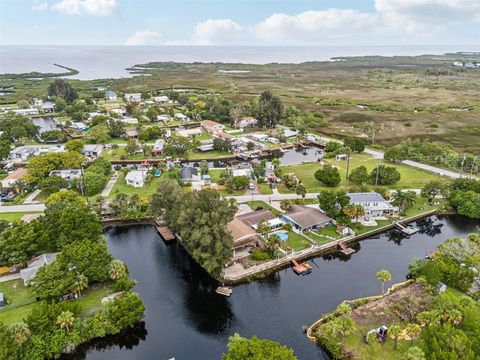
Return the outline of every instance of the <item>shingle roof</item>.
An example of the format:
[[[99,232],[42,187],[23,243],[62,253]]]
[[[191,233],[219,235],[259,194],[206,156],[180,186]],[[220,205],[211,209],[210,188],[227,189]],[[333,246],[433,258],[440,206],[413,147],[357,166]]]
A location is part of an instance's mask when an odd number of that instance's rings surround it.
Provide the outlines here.
[[[240,242],[251,237],[255,237],[257,235],[256,231],[252,229],[252,228],[241,221],[237,218],[234,218],[232,221],[227,224],[227,230],[231,233],[233,240],[234,245],[235,243]]]
[[[251,212],[240,215],[237,218],[247,225],[252,226],[259,224],[262,220],[269,221],[267,220],[272,220],[277,217],[269,210],[259,210],[257,211]]]
[[[382,202],[386,201],[382,196],[381,194],[373,192],[366,192],[362,193],[348,193],[347,195],[349,196],[352,203],[357,203],[376,202]]]
[[[196,168],[192,167],[182,167],[180,171],[180,173],[182,180],[188,180],[192,179],[193,176],[197,176],[198,175],[198,171]]]
[[[318,209],[301,205],[293,205],[289,210],[284,213],[284,215],[292,220],[302,228],[307,228],[327,222],[333,220]]]

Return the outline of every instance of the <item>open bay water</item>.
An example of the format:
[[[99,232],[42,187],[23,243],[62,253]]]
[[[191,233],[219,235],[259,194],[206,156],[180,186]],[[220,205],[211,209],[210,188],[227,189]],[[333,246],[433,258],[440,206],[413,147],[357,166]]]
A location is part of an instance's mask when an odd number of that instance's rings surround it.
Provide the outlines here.
[[[136,64],[142,64],[150,62],[214,62],[255,64],[278,63],[300,63],[310,61],[327,61],[334,57],[374,55],[392,56],[401,55],[442,54],[447,52],[468,51],[474,51],[474,46],[456,45],[418,45],[413,46],[300,46],[296,47],[288,46],[0,46],[0,73],[27,73],[32,71],[45,72],[64,72],[65,70],[54,66],[54,63],[79,70],[79,74],[67,78],[85,80],[129,77],[134,76],[125,69]]]

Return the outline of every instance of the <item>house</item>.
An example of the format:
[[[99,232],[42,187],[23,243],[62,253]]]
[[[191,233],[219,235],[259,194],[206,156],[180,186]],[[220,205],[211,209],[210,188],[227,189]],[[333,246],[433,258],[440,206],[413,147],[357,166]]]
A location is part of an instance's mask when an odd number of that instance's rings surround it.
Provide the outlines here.
[[[200,128],[193,128],[191,129],[176,129],[176,134],[177,136],[188,137],[199,135],[203,133],[203,130]]]
[[[134,125],[138,124],[138,119],[133,117],[124,117],[120,119],[119,120],[119,121],[125,124]]]
[[[241,118],[237,125],[240,129],[243,129],[247,127],[253,127],[257,125],[258,124],[258,120],[256,118],[250,117],[245,117]]]
[[[128,102],[141,102],[141,93],[126,93],[124,96],[125,100]]]
[[[293,205],[290,209],[280,215],[280,217],[285,223],[289,223],[295,231],[299,232],[308,231],[324,227],[332,223],[333,219],[332,219],[320,211],[318,207],[311,206],[297,205]]]
[[[214,144],[213,139],[207,139],[209,140],[204,140],[200,142],[200,144],[197,148],[199,151],[204,152],[210,151],[214,150]]]
[[[248,256],[252,248],[256,247],[258,242],[260,238],[256,231],[252,228],[237,218],[235,218],[227,224],[227,228],[231,235],[233,239],[233,252],[232,257],[235,258],[246,256]]]
[[[52,102],[44,102],[41,107],[43,112],[46,113],[53,113],[55,110],[55,104]]]
[[[367,192],[365,193],[350,193],[346,194],[350,197],[350,203],[356,205],[360,205],[364,208],[365,216],[372,217],[381,217],[393,214],[395,210],[391,203],[384,199],[381,194],[373,192]]]
[[[317,140],[317,136],[313,134],[307,134],[306,139],[307,141],[312,142],[316,142]]]
[[[164,149],[165,143],[165,141],[161,139],[157,139],[154,144],[152,149],[152,153],[158,155],[158,154],[162,154]]]
[[[168,96],[164,95],[160,96],[155,96],[154,99],[155,103],[166,103],[170,102],[170,100]]]
[[[180,170],[180,181],[183,183],[190,183],[196,181],[201,181],[201,177],[200,176],[197,168],[191,167],[182,167]]]
[[[147,174],[147,170],[132,170],[126,175],[125,180],[126,184],[130,186],[138,188],[144,186]]]
[[[134,139],[134,138],[138,138],[138,131],[135,129],[126,129],[124,132],[126,137]]]
[[[297,131],[293,131],[289,129],[284,129],[283,134],[284,137],[286,138],[290,138],[294,137],[298,135],[298,132]]]
[[[70,127],[73,130],[84,131],[88,130],[88,126],[85,123],[81,122],[73,122]]]
[[[274,170],[275,172],[275,167],[272,162],[266,162],[265,165],[265,177],[267,177],[267,178],[275,175]]]
[[[273,137],[269,137],[268,136],[267,141],[274,144],[278,144],[280,142],[278,138]]]
[[[49,176],[58,176],[70,182],[81,177],[81,170],[79,169],[66,169],[64,170],[54,170],[49,173]]]
[[[348,159],[348,155],[346,154],[337,154],[335,157],[336,161],[346,160]]]
[[[109,90],[105,92],[105,99],[108,101],[114,101],[118,100],[117,94],[113,91]]]
[[[174,117],[177,119],[184,122],[190,121],[189,120],[188,116],[185,115],[181,113],[176,113],[175,112]]]
[[[114,108],[109,110],[110,112],[120,116],[122,116],[126,115],[126,109],[124,108]]]
[[[261,222],[265,221],[272,229],[276,229],[282,226],[283,222],[273,214],[270,210],[261,209],[251,212],[250,212],[237,216],[237,219],[241,220],[242,222],[256,230]]]
[[[8,176],[1,180],[1,185],[2,189],[13,188],[18,181],[23,179],[27,176],[28,172],[29,171],[25,168],[19,168],[8,174]]]
[[[100,156],[103,151],[104,147],[103,145],[95,144],[87,144],[85,145],[84,145],[82,150],[82,154],[89,158],[96,158]]]
[[[222,132],[225,128],[225,126],[217,122],[210,120],[205,120],[201,122],[201,125],[205,130],[206,131],[212,134],[216,134]]]
[[[46,253],[33,258],[27,262],[27,267],[20,270],[20,276],[23,281],[25,286],[32,284],[32,281],[38,271],[42,266],[52,264],[56,259],[58,253]]]
[[[171,117],[167,115],[158,115],[156,120],[157,122],[161,122],[165,123],[171,121]]]
[[[226,141],[231,141],[234,137],[230,134],[223,131],[224,132],[222,132],[215,134],[215,136],[222,139]]]
[[[47,154],[52,153],[60,153],[65,152],[65,145],[61,144],[63,145],[58,145],[46,147],[39,147],[37,151],[37,155]]]
[[[38,148],[36,148],[29,146],[20,146],[10,151],[8,159],[15,161],[21,161],[25,162],[26,161],[30,158],[38,154]]]
[[[37,115],[39,114],[39,110],[36,108],[28,108],[26,109],[16,109],[15,112],[16,115],[21,115],[25,116],[32,115]]]
[[[249,137],[254,140],[262,142],[267,141],[268,137],[266,134],[260,133],[253,133],[255,134],[250,134]]]

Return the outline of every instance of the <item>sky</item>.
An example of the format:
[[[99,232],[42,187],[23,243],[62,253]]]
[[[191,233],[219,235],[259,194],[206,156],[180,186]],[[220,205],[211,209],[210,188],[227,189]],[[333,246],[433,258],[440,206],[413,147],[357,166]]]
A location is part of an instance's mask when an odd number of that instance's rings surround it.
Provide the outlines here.
[[[0,0],[0,45],[232,45],[313,45],[317,46],[348,45],[476,45],[480,47],[480,0],[254,0],[86,0]]]

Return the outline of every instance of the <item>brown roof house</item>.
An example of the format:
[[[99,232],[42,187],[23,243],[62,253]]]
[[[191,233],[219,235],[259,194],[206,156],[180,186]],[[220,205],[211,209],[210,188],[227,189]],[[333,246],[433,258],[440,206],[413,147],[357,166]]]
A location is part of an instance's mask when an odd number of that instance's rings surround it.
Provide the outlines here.
[[[270,210],[266,210],[262,209],[263,210],[259,210],[247,213],[237,216],[237,218],[247,225],[257,230],[258,225],[263,221],[270,226],[272,230],[276,229],[282,226],[283,222],[273,214]]]
[[[289,210],[281,214],[280,217],[285,223],[291,224],[293,229],[298,232],[305,231],[309,231],[320,228],[324,227],[331,224],[334,221],[317,208],[319,207],[299,205],[293,205]]]
[[[227,230],[231,233],[233,240],[233,258],[245,256],[248,256],[251,249],[257,246],[257,243],[259,239],[259,236],[255,230],[237,218],[235,218],[227,224]]]

